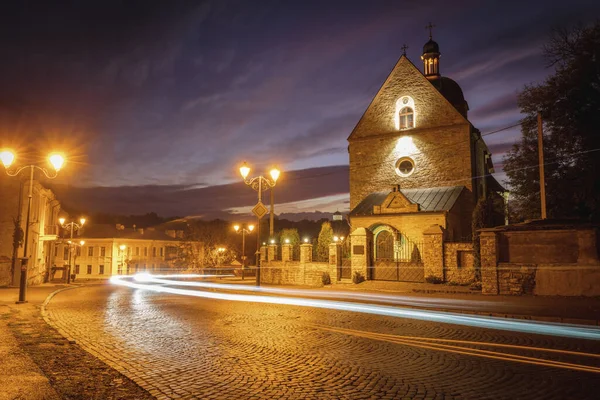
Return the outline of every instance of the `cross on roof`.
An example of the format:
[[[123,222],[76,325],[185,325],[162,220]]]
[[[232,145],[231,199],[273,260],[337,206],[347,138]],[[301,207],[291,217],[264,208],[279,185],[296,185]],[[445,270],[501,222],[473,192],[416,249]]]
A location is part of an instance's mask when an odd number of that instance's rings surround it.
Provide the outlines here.
[[[401,48],[403,52],[403,55],[406,56],[406,51],[409,47],[405,44],[403,44],[403,46]]]
[[[430,22],[429,23],[429,24],[424,28],[429,29],[429,38],[432,39],[432,29],[436,26],[434,25]]]

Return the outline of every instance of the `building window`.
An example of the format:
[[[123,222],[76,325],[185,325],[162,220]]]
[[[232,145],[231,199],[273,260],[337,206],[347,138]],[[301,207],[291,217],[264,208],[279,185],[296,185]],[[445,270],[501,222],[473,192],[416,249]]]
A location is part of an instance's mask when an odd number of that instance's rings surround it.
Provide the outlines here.
[[[397,100],[396,104],[395,113],[395,123],[396,129],[401,130],[410,129],[416,127],[416,117],[415,104],[413,99],[409,96],[403,96]]]
[[[403,177],[407,177],[411,175],[414,171],[415,170],[415,166],[414,162],[411,158],[407,157],[401,157],[396,163],[396,172],[399,176]]]
[[[69,256],[69,247],[67,246],[65,246],[63,250],[63,258],[64,260],[68,260]]]
[[[399,117],[399,129],[409,129],[414,127],[414,113],[412,108],[409,107],[405,107],[400,110]]]
[[[152,256],[155,257],[156,257],[157,253],[156,251],[156,247],[153,247],[152,250]]]
[[[75,274],[80,274],[80,265],[75,265]]]
[[[146,247],[144,247],[144,256],[147,257],[148,255],[148,248]]]
[[[87,265],[87,274],[90,275],[92,274],[92,265]]]
[[[81,256],[81,246],[77,246],[76,249],[76,256]]]
[[[104,257],[106,254],[106,249],[103,245],[103,247],[100,247],[100,256]]]
[[[89,246],[88,249],[88,255],[89,257],[93,256],[93,246]]]
[[[58,246],[55,246],[54,249],[54,257],[56,258],[58,255]]]
[[[138,247],[136,247],[136,251],[135,255],[138,256],[140,255],[140,248]]]
[[[99,265],[99,274],[102,275],[104,274],[104,265]]]
[[[164,250],[161,246],[160,251],[160,257],[163,257],[164,255]]]

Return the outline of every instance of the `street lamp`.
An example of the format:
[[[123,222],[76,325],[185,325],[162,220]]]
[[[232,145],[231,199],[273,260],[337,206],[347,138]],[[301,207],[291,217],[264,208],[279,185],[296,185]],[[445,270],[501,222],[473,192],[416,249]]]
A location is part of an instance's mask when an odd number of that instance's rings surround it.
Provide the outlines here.
[[[250,172],[250,168],[245,161],[240,168],[240,173],[247,185],[258,192],[258,201],[257,206],[261,204],[262,196],[262,192],[265,190],[271,189],[275,186],[280,175],[280,171],[274,167],[270,172],[271,179],[260,176],[248,179],[248,176]],[[256,261],[257,266],[256,277],[256,286],[260,286],[260,220],[266,210],[262,214],[258,210],[254,213],[257,217],[257,238]],[[274,212],[272,208],[270,212]]]
[[[245,262],[246,258],[245,253],[245,233],[250,234],[254,229],[254,225],[251,224],[246,227],[240,227],[240,225],[234,225],[234,229],[237,233],[241,233],[242,235],[242,280],[246,279],[245,278]]]
[[[27,253],[32,197],[33,178],[35,169],[42,171],[47,178],[54,179],[63,165],[65,160],[62,155],[55,153],[49,155],[48,160],[54,169],[53,174],[46,168],[32,164],[19,167],[14,170],[9,170],[16,157],[12,151],[3,149],[0,153],[0,160],[4,166],[6,173],[10,176],[17,176],[23,171],[29,169],[29,188],[27,212],[25,229],[24,248],[23,256],[21,260],[21,268],[18,304],[26,303],[28,260]]]
[[[71,282],[71,266],[72,248],[73,234],[74,230],[78,230],[82,228],[86,221],[83,217],[79,219],[79,224],[73,221],[65,223],[66,219],[64,218],[59,218],[60,225],[64,228],[70,230],[70,240],[68,241],[69,245],[69,259],[67,279],[67,283],[70,284]]]

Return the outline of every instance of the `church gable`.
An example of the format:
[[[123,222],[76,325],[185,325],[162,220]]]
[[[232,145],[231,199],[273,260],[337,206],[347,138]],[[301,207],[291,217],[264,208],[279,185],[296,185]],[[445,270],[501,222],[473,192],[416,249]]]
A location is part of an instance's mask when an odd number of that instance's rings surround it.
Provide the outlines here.
[[[398,62],[357,124],[349,138],[351,139],[391,132],[403,131],[399,122],[399,114],[403,108],[403,103],[414,106],[413,129],[406,129],[406,132],[426,128],[469,123],[457,110],[407,58],[403,55]]]
[[[419,205],[410,201],[400,190],[396,190],[391,192],[379,206],[374,206],[373,213],[376,214],[391,214],[402,213],[419,212]]]

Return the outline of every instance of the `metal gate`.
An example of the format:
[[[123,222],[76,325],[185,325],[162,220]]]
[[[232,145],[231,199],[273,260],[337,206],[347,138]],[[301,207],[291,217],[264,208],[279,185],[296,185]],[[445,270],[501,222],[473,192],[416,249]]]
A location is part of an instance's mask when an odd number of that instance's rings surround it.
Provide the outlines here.
[[[377,280],[420,282],[424,282],[424,269],[421,255],[423,248],[423,243],[415,242],[409,240],[401,234],[398,241],[394,240],[394,234],[388,231],[382,231],[376,236],[374,249],[375,255],[375,262],[371,269],[370,279]]]
[[[351,279],[351,243],[350,236],[343,241],[341,248],[341,265],[339,268],[338,279]]]

